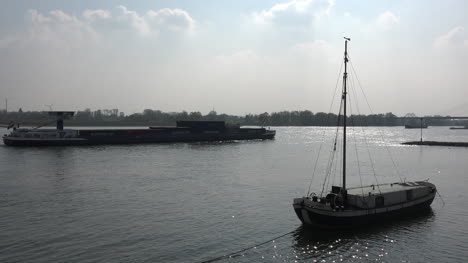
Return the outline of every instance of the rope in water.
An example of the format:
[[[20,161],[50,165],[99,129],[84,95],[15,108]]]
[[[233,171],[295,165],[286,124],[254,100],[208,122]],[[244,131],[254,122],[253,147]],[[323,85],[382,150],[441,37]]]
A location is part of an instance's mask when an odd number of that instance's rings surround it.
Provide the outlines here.
[[[443,204],[443,206],[445,206],[445,202],[442,197],[439,191],[440,190],[436,190],[436,192],[441,200]]]
[[[294,230],[289,232],[278,236],[263,242],[257,244],[231,253],[226,255],[221,256],[207,260],[199,262],[201,263],[207,263],[219,261],[223,259],[232,257],[241,253],[258,247],[266,244],[273,241],[288,235],[293,233],[297,230]]]

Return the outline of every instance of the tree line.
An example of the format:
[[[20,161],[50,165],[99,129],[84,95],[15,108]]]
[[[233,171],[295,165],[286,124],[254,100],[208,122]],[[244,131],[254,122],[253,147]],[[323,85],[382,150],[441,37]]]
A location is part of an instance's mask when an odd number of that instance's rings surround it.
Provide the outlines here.
[[[211,111],[205,115],[198,111],[190,112],[185,111],[179,112],[163,112],[159,110],[146,109],[139,113],[135,113],[127,115],[117,109],[112,109],[96,110],[86,109],[84,110],[75,112],[75,114],[68,122],[71,124],[77,124],[84,123],[88,125],[93,124],[97,125],[117,123],[122,124],[138,124],[142,125],[146,124],[159,125],[174,125],[176,121],[180,120],[201,121],[199,120],[212,121],[225,121],[242,125],[263,126],[334,126],[343,124],[343,118],[335,114],[320,112],[314,113],[308,110],[300,111],[284,111],[268,113],[254,114],[247,114],[244,116],[240,116],[224,114],[219,114],[215,111]],[[418,125],[420,120],[401,118],[390,112],[383,114],[357,115],[348,116],[347,121],[348,125],[361,126],[398,126],[409,124]],[[0,121],[3,123],[13,122],[24,123],[53,121],[53,117],[49,116],[46,111],[24,111],[20,109],[16,112],[12,112],[0,111]],[[423,121],[430,126],[457,125],[467,125],[466,121],[443,119],[428,119]],[[406,117],[415,117],[415,114],[407,114]]]

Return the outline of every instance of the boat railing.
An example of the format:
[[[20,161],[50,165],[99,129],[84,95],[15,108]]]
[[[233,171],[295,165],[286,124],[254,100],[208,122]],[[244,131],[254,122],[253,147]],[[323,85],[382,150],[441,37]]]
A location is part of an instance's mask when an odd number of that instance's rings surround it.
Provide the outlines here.
[[[72,138],[78,135],[77,131],[71,130],[60,130],[62,131],[55,130],[51,130],[29,129],[23,128],[21,129],[17,129],[11,132],[7,137],[24,138],[40,138],[44,139],[53,138]]]

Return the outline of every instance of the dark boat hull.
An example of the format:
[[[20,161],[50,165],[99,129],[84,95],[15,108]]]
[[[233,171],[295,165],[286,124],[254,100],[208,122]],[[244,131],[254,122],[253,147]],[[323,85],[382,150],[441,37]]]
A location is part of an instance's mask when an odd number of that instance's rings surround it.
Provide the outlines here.
[[[63,129],[63,119],[57,120],[57,129],[41,129],[15,128],[10,134],[3,137],[4,144],[10,146],[58,146],[81,145],[123,144],[161,143],[184,142],[223,141],[265,139],[272,139],[276,136],[276,131],[263,128],[242,128],[237,124],[227,124],[223,121],[177,121],[174,127],[163,126],[157,127],[150,127],[147,129],[85,129],[81,130]],[[57,112],[63,115],[65,112]]]
[[[435,192],[428,199],[410,206],[386,212],[374,213],[371,212],[365,215],[353,216],[345,216],[333,215],[325,215],[317,212],[303,205],[294,205],[295,213],[304,225],[312,227],[325,228],[349,228],[362,226],[384,221],[386,220],[413,215],[417,214],[429,208],[435,197]]]
[[[415,145],[432,146],[436,146],[461,147],[468,147],[468,142],[450,142],[432,141],[412,141],[408,142],[404,142],[400,144],[405,145]]]
[[[425,129],[429,127],[426,125],[420,126],[422,125],[405,125],[405,129],[420,129],[422,128]]]
[[[261,139],[259,140],[274,139],[275,133],[270,131],[263,133],[257,133],[253,134],[245,133],[206,134],[180,135],[153,134],[145,135],[121,135],[99,136],[84,136],[76,138],[51,139],[27,138],[19,138],[4,136],[3,139],[4,144],[10,146],[63,146],[86,145],[126,144],[162,143],[183,142],[198,142],[221,141],[250,140]]]

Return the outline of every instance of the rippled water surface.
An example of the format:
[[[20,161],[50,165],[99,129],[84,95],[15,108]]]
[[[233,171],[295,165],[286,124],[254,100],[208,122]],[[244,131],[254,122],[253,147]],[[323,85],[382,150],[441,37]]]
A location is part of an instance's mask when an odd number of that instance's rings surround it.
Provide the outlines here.
[[[219,260],[219,262],[376,262],[465,262],[468,257],[468,174],[468,148],[401,146],[400,142],[419,139],[419,130],[406,130],[401,127],[383,128],[366,128],[364,137],[359,128],[350,129],[348,156],[348,185],[371,184],[404,180],[429,180],[438,187],[445,204],[437,196],[430,211],[416,217],[372,225],[361,229],[327,232],[303,228],[292,209],[292,199],[306,194],[312,177],[311,191],[320,193],[331,148],[334,128],[306,127],[283,127],[277,128],[277,139],[269,141],[251,141],[220,143],[187,143],[117,146],[30,148],[13,148],[0,145],[0,262],[198,262],[210,260],[248,247],[252,248]],[[446,127],[431,127],[422,134],[428,140],[468,141],[468,130],[450,130]],[[340,157],[336,156],[337,165],[333,165],[330,185],[340,181]],[[318,164],[313,173],[319,150]]]

